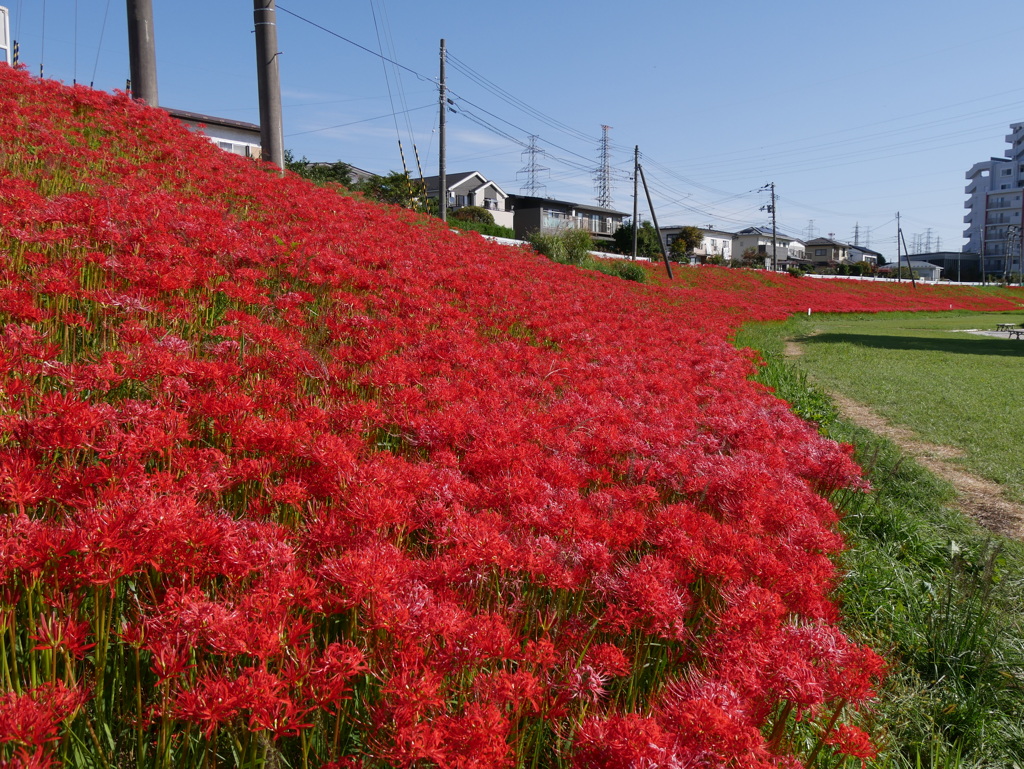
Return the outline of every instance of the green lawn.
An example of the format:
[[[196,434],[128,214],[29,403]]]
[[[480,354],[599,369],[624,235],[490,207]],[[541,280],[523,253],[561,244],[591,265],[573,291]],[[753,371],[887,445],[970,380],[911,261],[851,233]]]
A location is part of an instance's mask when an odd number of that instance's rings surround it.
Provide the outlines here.
[[[789,402],[797,413],[818,423],[823,434],[854,446],[856,459],[868,473],[872,491],[835,495],[848,548],[838,560],[845,575],[836,592],[848,633],[883,653],[893,666],[864,725],[875,737],[880,752],[868,769],[981,769],[1024,767],[1024,543],[991,534],[961,514],[954,506],[954,489],[906,456],[891,442],[839,418],[832,403],[816,384],[848,394],[933,440],[961,446],[971,454],[966,463],[980,471],[986,461],[1003,475],[1015,477],[1019,497],[1020,475],[1012,461],[992,461],[994,443],[1019,456],[1021,409],[1002,394],[1020,383],[1024,343],[957,334],[955,329],[994,328],[996,323],[1024,320],[1013,316],[942,313],[910,315],[794,317],[783,323],[749,324],[736,335],[736,345],[758,349],[766,364],[757,377]],[[786,339],[798,339],[806,354],[787,360],[783,354]],[[1014,420],[1016,438],[1006,436],[1005,421]]]
[[[1024,340],[988,337],[965,333],[966,329],[994,330],[997,323],[1022,323],[1023,312],[1003,314],[946,313],[907,313],[803,317],[791,323],[791,337],[804,351],[796,363],[822,388],[842,394],[868,406],[893,423],[909,427],[927,441],[960,448],[966,453],[960,461],[970,470],[1003,485],[1009,497],[1024,502]]]

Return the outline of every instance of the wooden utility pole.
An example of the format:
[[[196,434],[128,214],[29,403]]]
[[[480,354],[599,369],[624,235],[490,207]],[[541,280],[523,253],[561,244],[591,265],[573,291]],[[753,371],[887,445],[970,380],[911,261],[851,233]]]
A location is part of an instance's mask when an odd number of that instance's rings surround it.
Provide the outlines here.
[[[127,20],[131,90],[133,98],[144,101],[151,106],[158,106],[157,72],[156,66],[155,41],[152,0],[127,0]]]
[[[440,46],[439,107],[440,111],[439,118],[439,175],[438,184],[439,206],[439,215],[442,221],[447,221],[447,193],[446,170],[446,122],[447,106],[446,83],[446,48],[445,39],[440,39]]]
[[[283,125],[277,38],[275,0],[254,0],[254,14],[259,101],[261,148],[262,159],[273,163],[283,170],[284,166]]]

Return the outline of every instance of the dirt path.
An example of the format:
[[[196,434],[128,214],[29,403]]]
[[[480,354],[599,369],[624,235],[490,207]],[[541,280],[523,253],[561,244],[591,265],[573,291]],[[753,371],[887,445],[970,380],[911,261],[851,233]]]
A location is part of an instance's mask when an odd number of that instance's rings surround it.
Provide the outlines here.
[[[837,393],[829,393],[844,418],[891,440],[920,464],[951,483],[957,491],[957,504],[962,511],[987,528],[1004,535],[1024,540],[1024,506],[1005,499],[1000,485],[973,475],[951,460],[963,454],[959,449],[927,443],[910,429],[889,423],[866,406]],[[802,354],[801,348],[795,342],[787,342],[785,353],[787,357],[796,357]]]

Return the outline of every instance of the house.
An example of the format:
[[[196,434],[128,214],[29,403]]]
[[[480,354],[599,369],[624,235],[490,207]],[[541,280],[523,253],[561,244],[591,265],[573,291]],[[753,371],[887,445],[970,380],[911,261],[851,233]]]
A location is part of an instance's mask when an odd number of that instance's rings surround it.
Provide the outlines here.
[[[919,279],[927,281],[937,281],[941,278],[942,268],[929,262],[916,260],[909,260],[909,267],[911,270]],[[894,263],[887,265],[882,269],[886,272],[895,273],[898,268],[906,268],[908,265],[906,258],[903,258],[898,265]]]
[[[261,154],[261,142],[260,125],[169,108],[163,108],[169,115],[185,125],[191,130],[202,133],[211,141],[225,151],[252,158],[259,158]]]
[[[776,231],[774,238],[770,228],[750,227],[739,231],[733,235],[732,251],[735,258],[740,258],[749,249],[754,249],[760,257],[766,260],[769,267],[774,253],[779,268],[791,265],[807,264],[804,245],[800,240]]]
[[[589,232],[596,241],[611,241],[613,234],[630,214],[604,207],[530,196],[512,195],[507,200],[514,217],[513,227],[517,238],[524,239],[534,232],[545,234],[555,234],[570,229],[580,229]]]
[[[477,171],[446,174],[447,200],[447,208],[449,212],[465,206],[476,206],[489,210],[494,217],[495,224],[505,227],[513,228],[513,215],[508,206],[508,195],[494,182],[490,181]],[[424,177],[427,197],[439,199],[439,176]]]
[[[840,264],[849,263],[849,246],[830,238],[815,238],[805,242],[805,256],[815,267],[834,267]]]
[[[693,255],[703,262],[710,256],[719,256],[725,261],[731,261],[733,254],[733,233],[710,228],[699,228],[703,235],[701,244],[693,251]],[[676,226],[660,227],[660,233],[666,250],[670,248],[672,244],[678,237],[684,226]]]
[[[9,12],[7,8],[0,6],[0,60],[11,66],[13,65],[12,48],[12,44],[10,36]]]
[[[865,262],[876,266],[884,261],[883,255],[864,246],[854,245],[848,245],[849,263],[856,263]]]

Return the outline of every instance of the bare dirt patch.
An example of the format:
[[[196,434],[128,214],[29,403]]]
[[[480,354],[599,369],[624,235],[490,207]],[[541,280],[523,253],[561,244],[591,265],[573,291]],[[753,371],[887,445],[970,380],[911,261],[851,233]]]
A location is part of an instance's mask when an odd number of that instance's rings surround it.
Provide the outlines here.
[[[966,514],[990,530],[1000,534],[1024,540],[1024,507],[1005,498],[999,485],[969,473],[951,460],[964,454],[959,449],[925,442],[912,430],[889,422],[864,405],[835,392],[829,393],[843,418],[893,441],[906,453],[927,469],[951,483],[957,491],[957,506]],[[787,342],[785,354],[790,357],[797,357],[803,352],[795,342]]]

